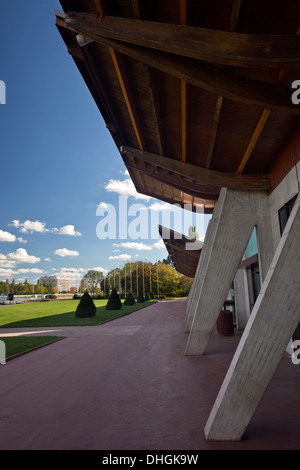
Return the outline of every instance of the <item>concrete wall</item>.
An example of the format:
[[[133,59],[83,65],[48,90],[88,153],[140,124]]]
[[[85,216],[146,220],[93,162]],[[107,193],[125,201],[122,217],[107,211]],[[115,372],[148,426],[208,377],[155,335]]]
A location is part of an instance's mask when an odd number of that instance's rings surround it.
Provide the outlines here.
[[[269,199],[271,218],[273,237],[274,248],[277,247],[281,237],[279,221],[278,214],[279,209],[282,207],[298,193],[300,189],[300,161],[288,174],[283,180],[270,195]]]
[[[268,197],[270,212],[272,231],[271,237],[273,245],[273,250],[275,251],[281,238],[278,211],[300,191],[300,162],[299,161],[276,188]],[[237,324],[237,329],[244,329],[251,313],[250,307],[248,277],[245,268],[238,270],[234,283],[235,289],[235,304]]]

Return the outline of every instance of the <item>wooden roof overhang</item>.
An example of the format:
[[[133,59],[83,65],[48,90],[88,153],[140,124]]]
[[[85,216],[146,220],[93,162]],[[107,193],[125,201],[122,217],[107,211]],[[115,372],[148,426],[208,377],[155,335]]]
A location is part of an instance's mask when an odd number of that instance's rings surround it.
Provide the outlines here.
[[[178,272],[186,276],[193,278],[195,277],[196,271],[203,246],[203,242],[196,240],[192,241],[184,235],[165,227],[159,226],[159,232],[164,242],[166,248],[171,258],[175,268]]]
[[[284,148],[300,129],[300,107],[292,103],[292,84],[300,75],[300,2],[296,0],[178,0],[60,0],[65,14],[57,13],[56,23],[69,51],[88,86],[125,163],[138,192],[172,203],[192,204],[194,210],[200,205],[205,213],[212,213],[222,187],[246,190],[272,190],[272,169],[277,166]],[[281,179],[299,159],[298,152],[281,173]]]

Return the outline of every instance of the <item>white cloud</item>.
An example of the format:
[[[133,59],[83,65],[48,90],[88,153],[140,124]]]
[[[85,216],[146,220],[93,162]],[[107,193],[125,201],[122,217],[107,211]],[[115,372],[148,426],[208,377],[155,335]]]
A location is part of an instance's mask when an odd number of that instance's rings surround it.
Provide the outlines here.
[[[82,234],[75,230],[75,225],[66,225],[60,228],[54,228],[50,229],[46,228],[46,222],[34,221],[27,220],[22,223],[18,220],[13,220],[12,225],[13,226],[18,229],[23,233],[32,233],[36,232],[41,233],[56,233],[60,235],[77,236],[81,236]],[[21,238],[17,240],[23,243],[27,243]]]
[[[0,230],[0,242],[16,242],[16,241],[20,243],[25,244],[28,242],[21,237],[17,238],[14,234],[10,234],[12,233],[6,231]]]
[[[123,242],[119,244],[115,243],[112,245],[115,247],[119,247],[141,251],[151,251],[152,249],[152,247],[143,243],[133,242]]]
[[[6,260],[14,262],[18,264],[24,263],[33,264],[40,262],[40,258],[33,256],[28,254],[26,250],[22,248],[20,248],[14,253],[10,253],[6,255]],[[1,257],[0,260],[0,264],[2,264],[1,261]]]
[[[67,225],[59,229],[57,233],[60,235],[65,235],[79,237],[83,235],[80,232],[76,231],[74,225]]]
[[[122,181],[121,180],[117,180],[111,179],[104,188],[109,192],[113,192],[119,194],[120,196],[133,197],[136,199],[148,200],[152,199],[149,197],[141,194],[137,192],[135,187],[131,179],[126,179]]]
[[[47,262],[51,262],[53,261],[49,258],[45,258],[45,261]]]
[[[171,210],[172,206],[170,204],[166,203],[155,202],[146,209],[154,211]]]
[[[72,251],[65,248],[61,249],[57,249],[54,253],[56,255],[62,257],[70,256],[72,257],[79,256],[79,252],[76,251]]]
[[[20,226],[20,221],[18,220],[13,220],[12,225],[13,226],[17,228],[21,227]]]
[[[155,243],[152,245],[154,249],[160,249],[158,250],[165,249],[165,245],[162,239],[159,240]]]
[[[96,267],[92,268],[92,270],[104,273],[105,273],[109,272],[105,269],[101,267]]]
[[[16,236],[8,232],[0,230],[0,242],[15,242],[16,240]]]
[[[100,208],[104,208],[102,209],[107,210],[109,206],[107,203],[103,202],[102,202],[97,206]]]
[[[116,260],[121,259],[119,260],[127,261],[131,259],[131,255],[126,254],[123,254],[115,256],[111,256],[110,255],[109,260]]]
[[[25,222],[21,223],[19,221],[13,221],[13,223],[15,222],[15,227],[19,228],[21,233],[34,233],[32,232],[45,233],[50,231],[46,227],[46,223],[38,221],[34,221],[26,220]]]
[[[162,239],[158,240],[158,241],[151,245],[147,245],[143,243],[134,242],[130,242],[114,243],[113,246],[115,247],[119,247],[140,251],[150,251],[154,249],[158,249],[160,250],[165,248],[165,245]],[[113,250],[114,252],[118,250]]]
[[[3,278],[7,279],[8,278],[13,275],[17,274],[17,272],[11,269],[6,269],[1,267],[0,270],[0,277]]]
[[[32,268],[30,269],[18,269],[18,273],[21,274],[31,274],[29,273],[38,274],[42,274],[44,271],[40,269]]]
[[[0,254],[0,268],[14,268],[16,266],[16,262],[11,260],[8,260],[5,254]]]

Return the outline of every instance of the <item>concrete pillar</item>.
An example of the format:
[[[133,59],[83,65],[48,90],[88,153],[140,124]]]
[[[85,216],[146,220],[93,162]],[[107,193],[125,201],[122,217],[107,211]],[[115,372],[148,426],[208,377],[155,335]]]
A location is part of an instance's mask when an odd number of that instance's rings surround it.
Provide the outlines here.
[[[298,197],[274,256],[261,290],[222,386],[205,427],[206,438],[210,440],[240,440],[260,400],[268,385],[300,319],[300,195]]]
[[[260,205],[260,209],[257,215],[256,230],[258,250],[258,258],[260,273],[261,284],[262,284],[266,276],[272,261],[275,252],[272,228],[271,216],[269,202],[266,192],[262,197]]]
[[[265,192],[233,190],[222,188],[218,202],[211,221],[211,227],[208,235],[205,239],[200,261],[197,284],[195,288],[194,302],[192,302],[190,308],[189,319],[193,319],[186,350],[186,355],[200,355],[204,353],[210,337],[237,271],[238,267],[243,256],[254,227],[257,221],[257,216],[260,212],[261,207],[267,203]]]
[[[244,330],[248,321],[250,314],[250,305],[248,289],[248,282],[246,269],[238,269],[237,273],[234,280],[235,303],[236,319],[236,323],[237,329]]]
[[[0,363],[1,365],[5,365],[6,363],[6,345],[4,341],[0,341]]]
[[[199,297],[201,291],[201,287],[205,274],[207,264],[208,265],[211,252],[211,248],[213,245],[212,241],[214,238],[216,232],[217,224],[213,223],[213,219],[217,219],[219,216],[219,212],[218,207],[222,208],[222,202],[225,195],[221,192],[219,200],[215,208],[214,212],[213,217],[210,221],[207,229],[204,241],[200,258],[198,264],[196,273],[193,285],[194,287],[193,294],[189,303],[187,307],[186,318],[187,318],[186,322],[185,331],[190,332],[196,310],[197,305]]]
[[[187,297],[187,301],[185,313],[185,320],[187,320],[187,316],[189,307],[189,305],[193,296],[194,286],[195,282],[195,278],[192,285],[192,286],[189,293]]]

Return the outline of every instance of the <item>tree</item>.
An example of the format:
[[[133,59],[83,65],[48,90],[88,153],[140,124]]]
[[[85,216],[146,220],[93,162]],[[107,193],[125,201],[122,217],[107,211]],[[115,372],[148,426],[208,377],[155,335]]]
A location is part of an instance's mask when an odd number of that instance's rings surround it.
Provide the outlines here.
[[[96,314],[96,307],[91,297],[88,292],[85,292],[80,301],[77,307],[75,316],[78,318],[83,318],[94,317]]]
[[[141,291],[139,291],[137,299],[137,303],[144,303],[145,301],[145,297],[144,299],[143,292]]]
[[[104,277],[103,273],[99,271],[95,270],[89,270],[85,275],[83,278],[83,284],[86,290],[89,290],[92,295],[95,295],[97,287],[99,284],[99,288],[101,282]]]
[[[170,265],[174,268],[174,265],[172,259],[170,255],[168,255],[167,258],[162,261],[163,264]]]
[[[131,306],[135,304],[135,299],[132,293],[130,292],[129,292],[126,297],[125,301],[124,302],[124,306]]]
[[[53,294],[53,282],[51,279],[48,285],[48,292],[49,294]],[[27,281],[28,280],[24,281],[27,282]]]
[[[122,308],[122,304],[118,294],[115,288],[114,288],[110,296],[106,306],[106,310],[119,310]]]

